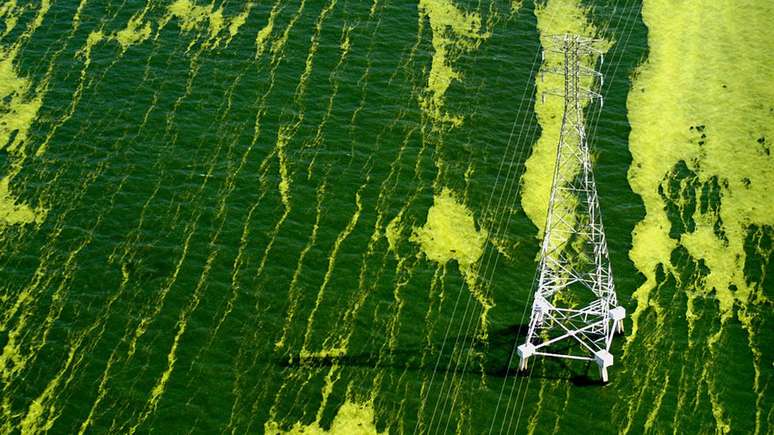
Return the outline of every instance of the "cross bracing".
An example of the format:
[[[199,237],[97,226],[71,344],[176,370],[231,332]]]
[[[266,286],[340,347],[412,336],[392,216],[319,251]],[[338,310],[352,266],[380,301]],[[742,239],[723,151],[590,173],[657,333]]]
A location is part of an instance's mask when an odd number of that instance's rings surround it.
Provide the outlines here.
[[[529,356],[538,355],[547,357],[594,361],[598,364],[602,380],[607,382],[607,369],[614,361],[609,351],[614,333],[622,330],[625,311],[623,307],[618,306],[585,128],[584,109],[589,103],[602,102],[602,96],[594,90],[602,84],[602,75],[593,68],[598,60],[602,63],[603,55],[595,46],[599,41],[574,35],[553,36],[542,55],[558,58],[559,67],[552,65],[543,69],[542,74],[559,74],[563,76],[564,88],[545,91],[541,98],[556,96],[563,98],[564,109],[543,240],[527,339],[518,349],[521,370],[526,369]]]

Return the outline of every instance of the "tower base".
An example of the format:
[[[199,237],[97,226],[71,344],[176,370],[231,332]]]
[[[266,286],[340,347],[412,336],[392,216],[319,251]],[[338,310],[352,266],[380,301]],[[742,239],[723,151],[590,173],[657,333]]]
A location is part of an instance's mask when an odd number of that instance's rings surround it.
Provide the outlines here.
[[[528,358],[534,354],[535,350],[535,346],[530,343],[526,343],[517,347],[517,351],[520,357],[519,370],[523,371],[527,369]]]
[[[614,330],[619,334],[624,332],[624,328],[623,319],[625,318],[626,312],[625,307],[619,306],[609,311],[609,316],[614,322]]]
[[[595,362],[596,362],[599,368],[600,377],[603,383],[608,383],[608,377],[607,368],[613,365],[613,355],[605,350],[600,350],[594,353]]]

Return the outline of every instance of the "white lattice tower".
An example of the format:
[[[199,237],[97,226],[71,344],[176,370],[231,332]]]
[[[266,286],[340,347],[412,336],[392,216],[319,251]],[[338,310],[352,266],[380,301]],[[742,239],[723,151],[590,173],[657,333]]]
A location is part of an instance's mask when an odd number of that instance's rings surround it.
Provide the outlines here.
[[[607,369],[614,361],[609,351],[614,333],[622,331],[625,308],[618,306],[584,124],[584,107],[603,97],[592,89],[603,81],[601,74],[594,69],[598,59],[602,63],[602,54],[595,47],[598,41],[573,35],[552,36],[543,51],[544,60],[555,63],[546,65],[543,73],[563,75],[564,89],[546,91],[542,96],[550,95],[561,96],[564,100],[563,116],[544,235],[542,244],[533,304],[526,342],[517,348],[520,359],[520,370],[526,370],[529,356],[537,355],[561,358],[593,361],[598,364],[601,378],[607,383]]]

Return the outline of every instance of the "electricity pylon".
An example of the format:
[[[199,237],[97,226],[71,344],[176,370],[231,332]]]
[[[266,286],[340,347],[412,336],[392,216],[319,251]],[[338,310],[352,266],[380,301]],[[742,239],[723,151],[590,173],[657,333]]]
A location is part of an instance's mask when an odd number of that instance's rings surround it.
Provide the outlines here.
[[[537,283],[526,342],[517,348],[520,359],[519,370],[526,370],[529,356],[537,355],[560,358],[593,361],[597,363],[602,381],[608,382],[607,368],[613,364],[613,357],[609,351],[614,333],[623,331],[624,308],[618,306],[586,135],[584,123],[584,105],[603,98],[592,89],[602,82],[602,75],[594,69],[597,58],[602,59],[602,53],[594,47],[598,41],[573,35],[552,36],[542,55],[554,62],[543,69],[543,73],[560,74],[564,77],[564,89],[547,91],[541,96],[554,95],[564,97],[564,110],[537,278]]]

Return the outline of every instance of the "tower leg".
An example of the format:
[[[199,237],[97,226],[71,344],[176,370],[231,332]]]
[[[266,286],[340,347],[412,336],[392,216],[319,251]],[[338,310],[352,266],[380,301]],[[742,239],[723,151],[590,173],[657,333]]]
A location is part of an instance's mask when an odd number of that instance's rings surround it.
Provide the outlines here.
[[[614,324],[615,330],[619,334],[624,332],[623,318],[624,320],[626,313],[626,311],[624,307],[619,306],[610,310],[609,314],[609,318],[613,320]]]
[[[521,345],[517,347],[517,351],[519,355],[520,359],[519,366],[519,370],[522,371],[526,370],[528,365],[528,358],[534,354],[535,348],[531,343],[527,342],[527,343]]]
[[[602,366],[600,365],[599,367],[599,371],[601,380],[603,383],[607,383],[608,382],[608,378],[607,367]]]
[[[608,383],[608,377],[607,368],[613,364],[613,355],[606,350],[600,350],[594,353],[595,361],[599,368],[600,377],[603,383]]]

